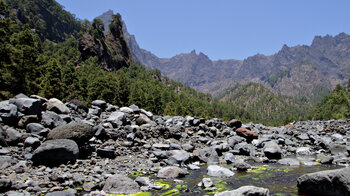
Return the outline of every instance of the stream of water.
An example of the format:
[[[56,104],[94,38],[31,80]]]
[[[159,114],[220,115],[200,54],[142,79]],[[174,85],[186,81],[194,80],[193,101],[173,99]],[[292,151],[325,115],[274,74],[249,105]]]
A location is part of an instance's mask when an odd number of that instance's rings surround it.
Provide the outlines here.
[[[171,195],[212,195],[218,192],[236,189],[242,186],[250,185],[267,188],[270,190],[270,195],[281,196],[279,195],[288,196],[302,196],[298,194],[297,185],[297,178],[302,175],[308,173],[339,168],[339,166],[329,165],[305,166],[283,166],[276,164],[270,164],[266,165],[253,165],[254,169],[242,172],[236,171],[234,176],[229,178],[218,178],[207,176],[207,167],[203,166],[200,170],[189,171],[189,175],[181,179],[185,182],[181,184],[177,184],[172,180],[163,180],[155,179],[159,183],[167,184],[167,187],[160,191],[156,191],[152,192],[152,195],[168,196]],[[197,186],[200,181],[205,177],[211,178],[214,183],[215,188],[211,189],[203,189]],[[223,166],[229,168],[228,164]]]

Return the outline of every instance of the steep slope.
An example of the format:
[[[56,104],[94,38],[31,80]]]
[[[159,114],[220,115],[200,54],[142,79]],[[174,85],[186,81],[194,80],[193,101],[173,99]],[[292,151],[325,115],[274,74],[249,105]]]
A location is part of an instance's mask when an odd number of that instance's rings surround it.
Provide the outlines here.
[[[323,119],[327,120],[334,119],[339,119],[350,118],[350,78],[349,80],[346,87],[342,87],[341,85],[337,85],[335,89],[330,93],[330,95],[324,97],[312,110],[309,115],[310,120],[311,119],[318,119],[316,120]]]
[[[231,104],[242,108],[248,111],[251,116],[251,119],[255,122],[267,122],[272,125],[282,124],[286,124],[292,120],[304,119],[306,116],[305,111],[309,110],[311,106],[308,106],[301,102],[295,99],[275,94],[261,84],[255,83],[247,83],[249,84],[242,85],[238,84],[232,88],[226,90],[223,94],[218,97],[221,101],[231,103]]]
[[[344,33],[334,36],[316,36],[310,46],[305,45],[301,46],[289,47],[285,44],[278,53],[270,56],[259,54],[249,57],[243,61],[231,60],[225,60],[211,61],[205,54],[201,53],[197,54],[193,51],[189,53],[180,54],[168,59],[159,58],[150,52],[140,48],[137,43],[134,36],[128,33],[125,26],[123,29],[125,35],[133,57],[140,63],[145,65],[149,68],[156,68],[171,78],[190,86],[202,92],[210,93],[216,96],[223,90],[237,83],[244,84],[251,82],[255,82],[263,84],[274,93],[306,99],[312,104],[318,101],[338,84],[345,84],[350,75],[350,36]]]
[[[82,29],[80,21],[75,18],[72,14],[64,10],[62,6],[54,0],[5,0],[9,8],[10,12],[11,19],[21,26],[24,24],[29,24],[32,29],[43,39],[47,39],[52,41],[57,42],[63,41],[68,38],[72,35],[76,37]]]

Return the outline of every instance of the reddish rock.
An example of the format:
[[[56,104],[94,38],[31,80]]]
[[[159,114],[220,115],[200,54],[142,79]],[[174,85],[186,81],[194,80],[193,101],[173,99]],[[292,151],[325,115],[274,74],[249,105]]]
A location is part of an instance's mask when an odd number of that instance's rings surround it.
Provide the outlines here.
[[[258,135],[252,131],[246,128],[241,128],[243,127],[236,129],[236,131],[237,135],[243,137],[247,139],[247,142],[249,142],[253,140],[253,139],[257,139],[258,137]]]

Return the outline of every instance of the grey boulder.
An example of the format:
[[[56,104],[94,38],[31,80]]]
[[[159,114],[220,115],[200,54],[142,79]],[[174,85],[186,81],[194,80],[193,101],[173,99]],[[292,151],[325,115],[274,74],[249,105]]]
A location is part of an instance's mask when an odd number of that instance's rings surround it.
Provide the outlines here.
[[[68,162],[75,162],[79,155],[79,150],[78,146],[73,140],[63,139],[59,139],[55,140],[49,140],[45,142],[36,149],[33,154],[32,158],[33,164],[38,165],[56,166],[60,164],[65,164]]]
[[[297,179],[297,183],[298,191],[303,194],[318,195],[325,195],[350,196],[350,168],[344,168],[342,169],[330,170],[317,172],[303,175]]]
[[[233,172],[230,170],[220,166],[216,165],[209,165],[207,169],[208,173],[206,173],[210,176],[217,177],[229,177],[234,176],[234,172]]]
[[[107,193],[108,194],[132,194],[136,193],[140,191],[140,186],[136,182],[129,178],[128,177],[116,174],[111,176],[107,179],[103,188],[103,191]]]
[[[95,133],[94,128],[86,124],[80,123],[69,123],[71,124],[64,125],[57,127],[50,131],[47,137],[49,139],[69,139],[73,140],[80,146],[86,143],[90,138],[94,136]]]
[[[167,179],[171,178],[175,178],[184,177],[188,172],[178,167],[174,166],[167,166],[169,167],[165,167],[159,170],[157,177],[160,178]]]
[[[36,115],[40,116],[42,109],[42,107],[41,100],[37,99],[27,98],[18,98],[16,99],[12,99],[8,102],[17,106],[18,110],[19,111],[24,114],[29,115]]]
[[[67,114],[71,111],[70,110],[64,103],[59,100],[55,98],[52,98],[48,100],[46,108],[48,109],[46,110],[52,111],[58,114]]]
[[[67,124],[66,123],[57,113],[51,111],[47,111],[42,114],[42,124],[46,127],[50,128],[50,129],[63,125]]]
[[[244,186],[237,189],[230,191],[226,191],[215,194],[215,196],[269,196],[269,190],[265,188],[253,186]]]
[[[270,159],[280,159],[282,156],[282,151],[278,144],[274,141],[268,141],[270,142],[266,142],[264,146],[263,151],[266,157]]]

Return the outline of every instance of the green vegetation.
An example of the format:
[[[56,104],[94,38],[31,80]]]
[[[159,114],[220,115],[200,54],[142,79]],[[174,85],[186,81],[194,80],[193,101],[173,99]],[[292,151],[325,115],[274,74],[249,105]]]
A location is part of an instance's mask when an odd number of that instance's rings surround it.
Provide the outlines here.
[[[310,119],[322,120],[339,119],[350,118],[350,78],[346,87],[342,87],[341,85],[337,85],[335,89],[331,92],[329,96],[325,96],[313,109],[310,113],[309,116]]]
[[[302,101],[297,99],[279,95],[276,95],[269,90],[261,84],[253,83],[249,83],[245,85],[237,85],[233,88],[229,89],[223,94],[218,98],[224,102],[228,102],[245,110],[250,114],[250,120],[257,123],[261,123],[269,125],[279,125],[286,124],[292,121],[296,120],[300,120],[306,118],[305,112],[309,109]]]
[[[130,53],[122,34],[122,23],[120,14],[114,15],[107,35],[103,34],[104,26],[98,18],[91,23],[84,21],[84,28],[77,27],[76,23],[80,24],[72,15],[62,10],[62,6],[51,0],[30,1],[8,0],[9,7],[1,0],[0,1],[0,32],[1,36],[0,51],[1,55],[0,98],[2,100],[10,98],[19,93],[23,93],[28,95],[35,94],[48,98],[54,97],[66,101],[76,99],[88,103],[96,99],[102,99],[110,103],[122,106],[135,104],[158,115],[188,115],[209,118],[217,117],[227,120],[234,118],[250,120],[249,114],[244,110],[226,103],[221,103],[213,99],[207,94],[199,93],[188,87],[164,77],[159,70],[148,70],[143,66],[133,63],[130,57]],[[57,19],[57,25],[54,21],[50,28],[38,28],[37,23],[30,22],[35,13],[46,27],[50,21],[45,20],[48,16],[47,10],[51,10],[49,16]],[[64,28],[60,28],[61,23],[76,26],[75,30],[69,31]],[[27,12],[25,19],[16,17],[16,12]],[[85,30],[77,33],[75,32],[80,29]],[[55,33],[49,30],[55,28]],[[23,24],[26,20],[29,24]]]

